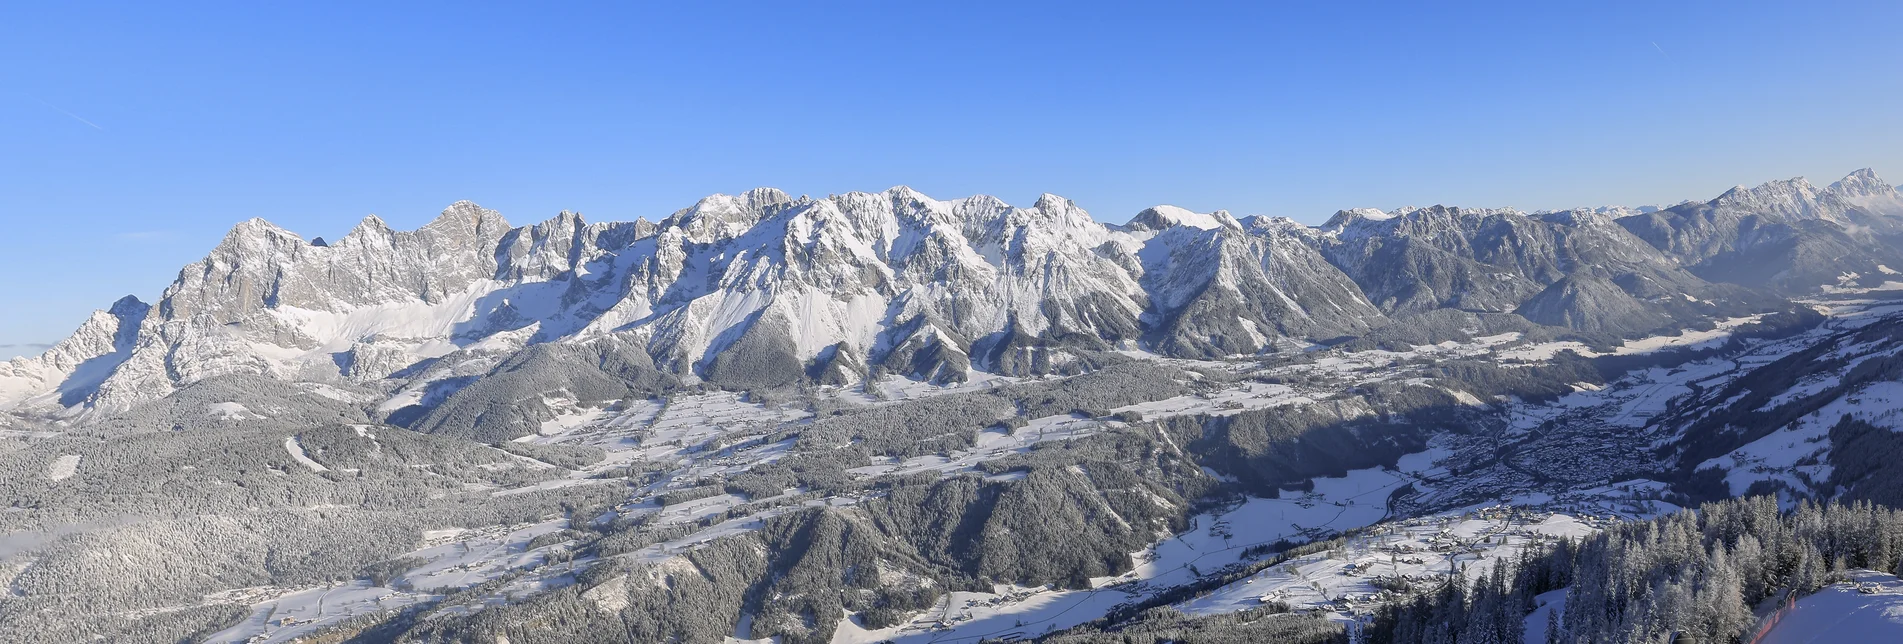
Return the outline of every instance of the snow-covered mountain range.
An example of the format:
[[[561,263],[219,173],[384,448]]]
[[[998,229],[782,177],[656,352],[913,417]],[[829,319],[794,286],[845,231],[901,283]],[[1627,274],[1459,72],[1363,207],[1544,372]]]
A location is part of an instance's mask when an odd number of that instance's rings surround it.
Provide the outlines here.
[[[1332,342],[1435,309],[1517,314],[1534,323],[1618,336],[1686,325],[1715,315],[1767,309],[1783,294],[1881,277],[1903,263],[1891,242],[1903,231],[1903,196],[1866,169],[1822,189],[1795,178],[1663,209],[1587,209],[1542,213],[1445,207],[1342,211],[1318,228],[1283,219],[1151,207],[1121,226],[1100,223],[1071,201],[1049,194],[1022,208],[986,196],[940,201],[905,188],[811,199],[768,189],[708,197],[659,221],[589,223],[570,212],[531,226],[513,227],[496,212],[460,201],[418,231],[395,231],[373,215],[336,241],[305,238],[258,218],[240,223],[202,260],[186,267],[154,306],[128,298],[93,316],[75,334],[41,356],[0,364],[0,405],[19,413],[77,419],[124,411],[217,376],[248,375],[297,382],[353,383],[381,391],[380,411],[418,416],[526,348],[546,342],[606,346],[669,379],[740,387],[854,380],[872,369],[939,383],[965,380],[972,371],[1026,375],[1087,371],[1104,351],[1146,351],[1172,357],[1211,358]]]
[[[395,231],[373,216],[338,240],[308,239],[258,219],[242,223],[152,304],[123,298],[43,355],[0,364],[0,565],[0,638],[9,641],[594,641],[968,642],[1038,636],[1082,644],[1138,632],[1229,633],[1239,641],[1340,641],[1386,607],[1468,583],[1562,537],[1583,539],[1712,499],[1766,493],[1754,508],[1833,500],[1897,504],[1902,331],[1902,198],[1866,170],[1824,189],[1794,179],[1668,207],[1531,212],[1443,207],[1341,211],[1321,225],[1156,206],[1112,226],[1053,195],[1021,209],[985,196],[939,202],[905,188],[811,199],[765,190],[709,198],[658,221],[589,223],[571,212],[525,228],[464,202],[416,231]],[[1843,564],[1891,570],[1890,554]],[[1561,613],[1565,629],[1593,626]]]

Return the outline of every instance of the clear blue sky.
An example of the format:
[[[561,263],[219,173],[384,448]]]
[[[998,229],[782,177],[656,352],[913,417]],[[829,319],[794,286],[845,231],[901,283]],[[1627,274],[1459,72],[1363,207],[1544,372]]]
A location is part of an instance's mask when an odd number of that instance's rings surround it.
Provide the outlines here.
[[[1320,221],[1339,207],[1444,204],[1546,208],[1706,199],[1730,186],[1804,174],[1823,184],[1861,166],[1903,176],[1903,2],[1829,5],[1518,3],[1437,8],[1353,3],[1148,5],[979,3],[663,3],[523,8],[473,3],[143,3],[19,3],[0,8],[0,346],[53,341],[123,293],[151,299],[237,221],[258,215],[309,236],[339,236],[368,212],[404,228],[420,225],[453,200],[472,199],[523,225],[571,208],[593,219],[657,218],[709,194],[766,185],[812,195],[910,185],[941,199],[984,192],[1026,205],[1044,191],[1068,196],[1110,222],[1155,203]]]

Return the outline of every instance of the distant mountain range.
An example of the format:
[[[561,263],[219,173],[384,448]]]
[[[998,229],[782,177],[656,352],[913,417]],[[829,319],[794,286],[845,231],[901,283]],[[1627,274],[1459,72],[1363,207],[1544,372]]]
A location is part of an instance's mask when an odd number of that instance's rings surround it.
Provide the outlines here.
[[[701,381],[737,389],[856,381],[875,371],[937,383],[964,381],[974,372],[1014,375],[1071,374],[1091,369],[1121,350],[1204,360],[1342,342],[1442,310],[1567,330],[1589,338],[1617,338],[1697,325],[1712,318],[1779,309],[1789,296],[1827,288],[1880,284],[1903,265],[1903,196],[1867,169],[1820,189],[1800,178],[1731,190],[1713,199],[1658,209],[1608,208],[1545,212],[1444,207],[1341,211],[1319,228],[1284,219],[1150,207],[1123,225],[1101,224],[1069,200],[1047,194],[1027,208],[982,196],[940,202],[905,187],[811,199],[768,189],[708,197],[659,221],[589,223],[567,211],[535,226],[513,227],[496,212],[459,201],[418,231],[395,231],[373,215],[337,241],[305,238],[258,218],[240,223],[204,259],[185,267],[155,305],[129,297],[98,313],[43,355],[0,363],[0,406],[19,416],[93,423],[216,378],[243,377],[360,388],[370,416],[421,429],[473,423],[478,434],[505,438],[530,433],[539,421],[534,382],[472,387],[496,376],[552,369],[581,374],[608,394]]]

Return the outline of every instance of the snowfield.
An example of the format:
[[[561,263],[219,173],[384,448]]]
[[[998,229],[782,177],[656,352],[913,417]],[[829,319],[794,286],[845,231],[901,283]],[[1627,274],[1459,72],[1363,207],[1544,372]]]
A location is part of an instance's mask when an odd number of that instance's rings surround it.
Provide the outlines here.
[[[72,477],[76,472],[83,457],[76,455],[60,455],[48,467],[46,474],[46,479],[57,482]]]

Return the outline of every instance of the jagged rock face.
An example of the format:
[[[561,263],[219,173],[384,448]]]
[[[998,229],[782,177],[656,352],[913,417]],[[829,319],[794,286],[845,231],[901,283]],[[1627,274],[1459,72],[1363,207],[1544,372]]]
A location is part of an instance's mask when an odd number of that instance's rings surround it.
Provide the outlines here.
[[[383,379],[415,363],[416,357],[409,348],[412,343],[399,340],[391,341],[378,338],[369,338],[353,344],[349,351],[342,354],[339,365],[345,377],[354,382],[369,382]]]
[[[1883,268],[1903,261],[1896,245],[1903,236],[1903,199],[1895,189],[1865,169],[1820,190],[1801,178],[1772,182],[1753,188],[1737,187],[1708,202],[1686,203],[1653,213],[1619,219],[1619,224],[1707,279],[1797,293],[1835,283],[1848,274],[1867,276],[1881,274]]]
[[[340,240],[321,247],[258,218],[239,224],[205,259],[186,267],[160,303],[165,319],[191,319],[202,315],[218,323],[237,322],[255,311],[288,307],[317,311],[333,311],[414,299],[437,304],[466,289],[474,282],[496,276],[495,246],[509,228],[500,215],[464,201],[447,208],[439,218],[415,232],[395,232],[373,215]]]
[[[656,231],[653,223],[642,220],[633,222],[585,223],[579,214],[564,211],[551,220],[531,226],[511,229],[498,240],[494,254],[497,267],[494,279],[509,282],[553,279],[601,258],[606,254],[624,249],[639,239],[652,235]]]
[[[1329,259],[1353,278],[1375,305],[1390,314],[1407,314],[1442,308],[1495,312],[1507,310],[1538,288],[1536,282],[1509,266],[1493,266],[1479,260],[1469,237],[1486,224],[1504,225],[1503,217],[1486,212],[1437,207],[1371,219],[1367,213],[1340,212],[1323,229],[1334,234],[1318,239]]]
[[[338,373],[336,354],[347,352],[357,341],[388,332],[411,337],[443,338],[458,333],[461,311],[483,303],[471,301],[497,274],[495,247],[509,226],[497,213],[460,201],[418,231],[396,232],[372,215],[337,242],[318,246],[258,218],[239,224],[205,259],[186,267],[158,304],[157,314],[147,316],[129,355],[89,396],[90,405],[116,410],[169,394],[179,385],[224,375],[255,374],[293,380]],[[304,355],[304,360],[284,360],[285,355]]]

